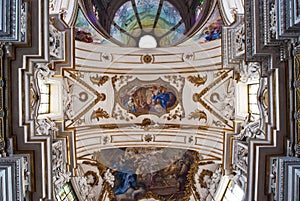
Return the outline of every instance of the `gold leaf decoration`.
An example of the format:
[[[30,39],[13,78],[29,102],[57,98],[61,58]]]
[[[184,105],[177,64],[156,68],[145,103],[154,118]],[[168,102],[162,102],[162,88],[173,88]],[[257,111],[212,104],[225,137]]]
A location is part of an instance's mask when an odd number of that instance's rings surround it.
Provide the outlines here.
[[[152,141],[153,139],[152,135],[148,134],[144,136],[144,140],[148,142]]]
[[[101,86],[103,85],[108,81],[109,77],[107,76],[100,76],[100,78],[97,74],[95,77],[92,77],[91,75],[90,80],[93,84],[99,85],[97,86]]]
[[[101,108],[96,109],[98,110],[94,110],[91,116],[91,119],[97,119],[97,121],[99,121],[101,117],[102,119],[104,118],[108,119],[109,118],[109,114],[103,109]]]
[[[198,87],[205,84],[205,83],[207,79],[207,75],[204,77],[200,77],[199,73],[197,76],[188,76],[188,80],[192,83],[197,87]]]
[[[207,116],[205,112],[198,109],[196,110],[195,111],[190,113],[189,118],[190,119],[198,119],[200,121],[201,119],[205,119],[205,124],[207,121]]]

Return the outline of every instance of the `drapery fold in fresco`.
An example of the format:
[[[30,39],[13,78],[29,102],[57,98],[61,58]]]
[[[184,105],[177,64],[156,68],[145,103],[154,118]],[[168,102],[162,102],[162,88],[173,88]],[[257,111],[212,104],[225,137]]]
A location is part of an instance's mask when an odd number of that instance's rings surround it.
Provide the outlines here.
[[[197,166],[198,156],[197,152],[189,150],[170,148],[124,148],[120,149],[108,149],[94,154],[95,159],[100,163],[108,168],[114,177],[114,183],[110,189],[113,200],[120,201],[122,200],[131,201],[137,200],[152,195],[158,197],[162,200],[167,200],[171,199],[177,201],[185,200],[185,198],[190,196],[186,188],[191,185],[190,182],[197,171]]]
[[[133,80],[135,81],[129,83],[123,87],[119,90],[119,94],[118,101],[121,106],[129,112],[137,116],[145,114],[154,114],[158,116],[167,113],[172,109],[176,107],[178,103],[178,99],[176,89],[166,82],[161,80],[157,80],[149,82],[146,82],[138,80]]]

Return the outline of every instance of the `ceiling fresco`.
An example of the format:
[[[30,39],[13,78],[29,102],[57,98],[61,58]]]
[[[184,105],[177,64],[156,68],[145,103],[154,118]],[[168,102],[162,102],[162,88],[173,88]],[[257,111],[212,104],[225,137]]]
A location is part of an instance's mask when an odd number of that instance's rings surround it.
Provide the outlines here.
[[[235,106],[235,84],[233,69],[223,69],[221,65],[221,38],[220,28],[222,22],[217,6],[211,17],[198,33],[180,47],[151,49],[146,51],[142,49],[129,47],[121,49],[105,37],[98,33],[97,28],[79,8],[75,24],[75,67],[62,69],[61,87],[62,99],[63,130],[72,130],[74,134],[74,156],[76,160],[76,177],[71,180],[74,190],[81,200],[113,200],[117,201],[128,200],[212,200],[217,191],[222,173],[221,169],[224,158],[224,148],[225,132],[234,132]],[[178,10],[169,1],[138,1],[134,7],[134,1],[127,1],[116,10],[109,33],[116,39],[129,44],[131,39],[129,33],[134,36],[141,33],[140,26],[162,39],[160,46],[172,44],[181,37],[176,33],[184,34],[187,30]],[[193,20],[199,22],[204,19],[205,2],[201,1],[196,7]],[[216,30],[218,36],[212,39],[203,33],[212,34]],[[172,33],[167,35],[168,29],[180,24]],[[157,9],[162,12],[157,15]],[[101,15],[95,15],[100,20]],[[155,26],[155,31],[150,31]],[[94,6],[94,12],[98,12]],[[127,31],[121,33],[121,29]]]
[[[76,190],[81,187],[80,181],[88,187],[84,191],[80,191],[82,198],[86,199],[105,200],[109,199],[118,201],[125,200],[182,200],[210,200],[212,195],[216,192],[219,183],[219,179],[221,172],[221,168],[220,164],[213,162],[201,162],[202,158],[201,154],[195,151],[171,148],[152,147],[137,148],[134,147],[130,148],[108,149],[93,153],[93,160],[82,160],[78,168],[78,175],[74,180],[74,186]],[[197,192],[196,188],[200,188],[200,192]]]
[[[143,0],[121,1],[114,5],[109,2],[96,1],[82,2],[83,11],[88,20],[93,26],[97,30],[103,34],[109,39],[122,46],[138,47],[140,39],[144,36],[152,36],[156,41],[158,47],[174,46],[196,32],[202,26],[210,12],[211,8],[214,7],[214,1],[183,1],[163,0],[147,1]]]
[[[288,18],[300,6],[294,1],[282,1],[268,0],[264,1],[238,0],[93,0],[89,1],[51,0],[2,0],[8,9],[2,17],[4,30],[0,31],[0,200],[115,201],[191,201],[290,200],[299,197],[299,167],[299,136],[300,98],[299,70],[298,17]]]
[[[141,123],[144,118],[150,118],[156,124],[170,124],[174,125],[179,124],[201,126],[207,128],[211,127],[213,128],[233,130],[235,88],[235,84],[232,78],[232,71],[224,70],[205,72],[197,74],[175,75],[167,75],[162,77],[158,75],[154,75],[150,78],[146,76],[124,75],[106,75],[94,72],[78,71],[67,70],[65,73],[64,98],[65,127],[70,128],[78,126],[106,125],[114,123],[116,124],[137,123]]]
[[[222,66],[221,43],[221,28],[223,22],[215,1],[186,1],[193,4],[192,24],[187,23],[175,1],[130,1],[120,2],[109,16],[112,22],[106,29],[111,37],[107,37],[99,25],[101,18],[99,5],[90,7],[92,13],[86,10],[86,4],[81,2],[73,22],[74,28],[72,33],[70,66],[58,64],[63,58],[64,54],[56,50],[67,44],[61,42],[65,36],[51,24],[51,35],[54,39],[51,45],[53,63],[45,64],[40,63],[27,75],[31,84],[30,114],[32,118],[36,118],[35,126],[39,135],[48,135],[52,133],[61,132],[54,138],[53,151],[53,182],[56,186],[54,192],[58,200],[62,200],[66,197],[76,195],[78,200],[125,201],[164,201],[213,200],[223,193],[218,188],[222,176],[226,158],[226,135],[236,131],[236,106],[237,87],[234,68]],[[157,48],[138,48],[130,42],[132,35],[135,42],[142,32],[154,34],[156,39],[161,38]],[[42,104],[39,99],[45,91],[47,85],[52,96],[49,100],[49,112],[39,112]],[[188,32],[192,32],[188,41],[176,45],[179,40],[188,36]],[[90,18],[87,14],[92,14],[97,20],[97,24]],[[63,178],[70,186],[60,185]],[[64,169],[63,177],[57,169]],[[116,40],[127,44],[123,47]]]
[[[181,44],[179,45],[190,45],[196,43],[202,43],[207,42],[221,38],[222,34],[222,27],[224,24],[219,11],[218,7],[217,6],[214,10],[214,11],[204,26],[202,26],[200,30],[193,36],[189,39]]]

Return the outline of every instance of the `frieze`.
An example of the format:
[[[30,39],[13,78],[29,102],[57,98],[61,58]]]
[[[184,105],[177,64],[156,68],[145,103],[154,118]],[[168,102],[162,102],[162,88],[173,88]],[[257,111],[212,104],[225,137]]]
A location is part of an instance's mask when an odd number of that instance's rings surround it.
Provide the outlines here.
[[[277,158],[273,158],[269,159],[271,160],[271,168],[270,175],[270,179],[269,183],[270,181],[269,189],[270,193],[274,196],[274,200],[277,200],[277,194],[276,192],[278,191],[277,186],[277,175],[278,177],[277,169],[277,165],[278,163]]]
[[[23,2],[21,5],[20,22],[20,35],[21,39],[20,37],[21,42],[27,42],[28,38],[28,15],[27,17],[28,13],[28,4],[27,2]]]
[[[52,147],[52,170],[53,178],[54,192],[55,196],[63,186],[66,183],[70,181],[71,177],[71,172],[68,172],[67,169],[67,158],[66,154],[67,154],[66,150],[66,146],[64,142],[65,141],[59,140],[55,142],[53,142]]]
[[[50,55],[54,61],[55,58],[56,59],[63,59],[64,55],[64,45],[65,41],[64,40],[64,33],[57,30],[55,26],[53,24],[52,25],[50,20],[49,31],[49,45]]]

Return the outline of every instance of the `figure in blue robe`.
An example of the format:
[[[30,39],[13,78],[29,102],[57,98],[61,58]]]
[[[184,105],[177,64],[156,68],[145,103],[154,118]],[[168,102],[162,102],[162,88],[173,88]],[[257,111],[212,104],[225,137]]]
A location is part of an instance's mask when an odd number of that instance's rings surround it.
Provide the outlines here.
[[[170,100],[170,94],[167,92],[162,92],[164,93],[160,93],[156,95],[153,95],[152,98],[154,102],[154,104],[157,104],[159,102],[162,107],[162,108],[166,110],[167,108],[167,104]]]
[[[114,191],[114,195],[123,194],[130,188],[135,188],[137,185],[137,177],[132,167],[131,168],[132,162],[130,159],[129,161],[127,161],[119,167],[119,169],[115,176],[116,182],[117,180],[117,185]]]

